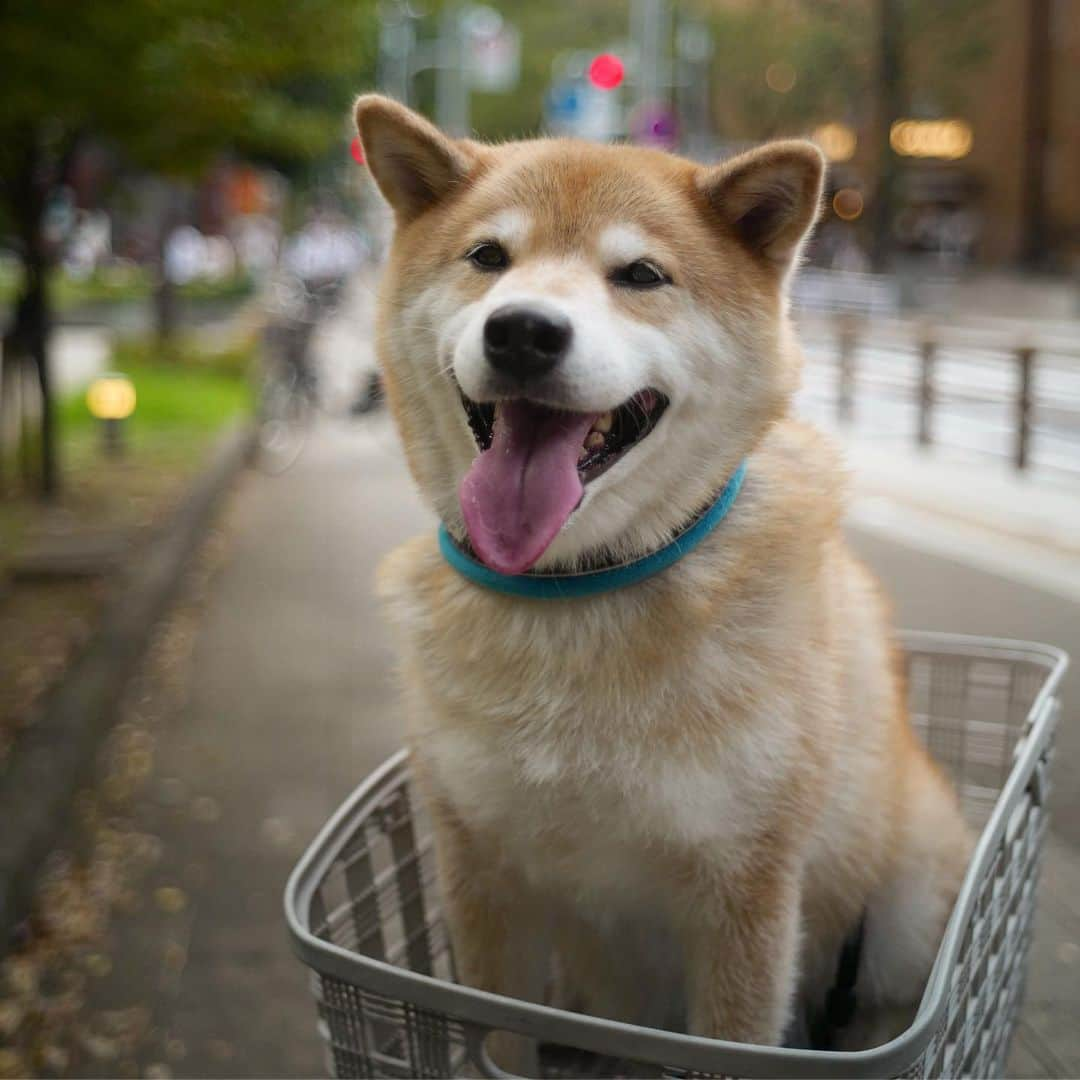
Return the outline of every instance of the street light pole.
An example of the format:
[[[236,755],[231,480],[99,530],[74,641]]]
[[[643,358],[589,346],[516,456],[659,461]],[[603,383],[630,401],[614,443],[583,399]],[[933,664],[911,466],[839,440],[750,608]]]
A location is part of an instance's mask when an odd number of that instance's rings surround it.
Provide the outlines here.
[[[457,136],[467,135],[469,128],[469,91],[465,69],[464,16],[458,3],[447,3],[439,12],[439,34],[435,40],[417,44],[417,24],[420,14],[408,0],[385,0],[380,8],[382,24],[379,42],[378,82],[383,92],[407,105],[414,106],[413,80],[419,72],[434,69],[436,81],[436,122],[448,133]]]
[[[713,51],[713,43],[711,33],[707,25],[696,17],[680,18],[677,30],[676,41],[679,73],[677,89],[679,128],[683,146],[689,157],[704,161],[710,157],[713,143],[710,124],[711,96],[710,63]]]
[[[670,0],[634,0],[631,12],[631,37],[637,49],[638,56],[636,85],[638,106],[651,107],[665,103],[662,98],[671,82],[669,55],[669,45],[671,33],[671,11]]]
[[[378,64],[378,83],[382,91],[406,105],[412,104],[411,88],[413,71],[413,60],[416,44],[416,14],[406,0],[385,0],[380,6],[381,23]]]
[[[443,7],[439,17],[439,39],[437,43],[436,90],[436,118],[439,127],[450,135],[461,137],[469,134],[469,89],[466,81],[463,12],[458,4],[450,3]]]

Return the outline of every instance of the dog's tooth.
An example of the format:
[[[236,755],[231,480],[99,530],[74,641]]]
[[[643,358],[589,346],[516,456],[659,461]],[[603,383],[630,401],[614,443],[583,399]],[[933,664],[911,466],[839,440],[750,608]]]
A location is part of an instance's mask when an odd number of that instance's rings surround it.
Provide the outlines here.
[[[579,464],[585,460],[589,455],[590,451],[587,447],[583,446],[580,451],[577,459]]]
[[[613,412],[609,411],[598,418],[594,423],[592,427],[592,431],[600,432],[605,434],[611,431],[613,424]]]
[[[584,448],[588,451],[596,450],[602,448],[605,442],[605,437],[599,430],[591,430],[588,434],[584,442]]]

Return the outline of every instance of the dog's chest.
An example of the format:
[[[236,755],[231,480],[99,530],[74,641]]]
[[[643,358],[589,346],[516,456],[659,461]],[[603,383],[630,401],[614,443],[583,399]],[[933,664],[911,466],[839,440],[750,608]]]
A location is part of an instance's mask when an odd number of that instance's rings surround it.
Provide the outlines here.
[[[796,708],[790,695],[778,694],[771,667],[747,649],[749,614],[726,620],[696,601],[695,589],[644,586],[581,604],[521,604],[461,582],[434,552],[427,551],[382,584],[402,644],[413,752],[423,758],[425,773],[464,824],[517,862],[524,871],[565,894],[593,893],[616,904],[632,893],[650,894],[657,875],[652,868],[660,854],[692,850],[716,859],[744,857],[748,841],[767,821],[798,752],[791,741]]]
[[[441,788],[471,831],[497,850],[539,889],[599,905],[612,904],[624,908],[628,897],[645,903],[655,893],[650,882],[648,851],[663,838],[687,826],[672,806],[659,807],[662,796],[655,783],[642,776],[627,783],[632,767],[623,757],[608,758],[606,770],[598,768],[590,747],[521,738],[485,739],[476,734],[444,731],[426,747],[425,754]]]
[[[616,634],[569,656],[565,638],[532,646],[548,660],[512,663],[497,647],[468,649],[469,627],[463,627],[455,638],[429,642],[427,667],[422,739],[413,740],[440,789],[469,828],[491,838],[526,873],[562,893],[591,894],[596,901],[622,903],[631,895],[646,899],[655,885],[654,852],[707,847],[716,859],[738,848],[767,812],[776,747],[767,750],[769,731],[730,714],[732,698],[716,689],[731,662],[718,642],[701,642],[700,654],[653,666],[645,679],[631,676],[634,660]]]

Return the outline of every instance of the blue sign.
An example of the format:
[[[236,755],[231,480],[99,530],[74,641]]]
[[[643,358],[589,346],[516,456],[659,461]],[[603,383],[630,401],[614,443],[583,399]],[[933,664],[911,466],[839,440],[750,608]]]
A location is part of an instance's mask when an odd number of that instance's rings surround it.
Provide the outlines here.
[[[545,96],[545,113],[549,125],[553,127],[568,127],[575,123],[581,108],[581,97],[579,87],[575,81],[563,80],[551,85]]]

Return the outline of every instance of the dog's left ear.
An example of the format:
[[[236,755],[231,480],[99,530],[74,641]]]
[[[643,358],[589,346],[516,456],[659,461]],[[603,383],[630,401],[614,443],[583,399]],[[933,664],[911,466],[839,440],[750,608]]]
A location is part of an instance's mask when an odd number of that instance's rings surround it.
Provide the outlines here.
[[[401,222],[409,221],[450,194],[465,179],[476,162],[476,155],[480,148],[476,144],[450,138],[419,114],[390,98],[376,94],[361,95],[355,105],[355,119],[366,162],[379,188]]]
[[[743,246],[765,263],[783,272],[794,262],[803,241],[817,217],[823,186],[825,160],[820,150],[811,142],[800,140],[784,140],[765,145],[717,166],[700,170],[696,186],[709,207]]]

